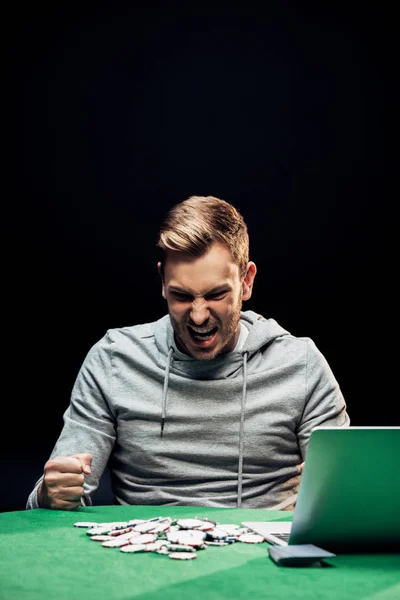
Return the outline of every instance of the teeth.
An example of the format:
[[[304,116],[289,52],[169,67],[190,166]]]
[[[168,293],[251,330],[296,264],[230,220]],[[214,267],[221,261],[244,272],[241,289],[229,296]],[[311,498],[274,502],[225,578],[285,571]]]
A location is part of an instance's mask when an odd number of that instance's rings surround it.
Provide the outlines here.
[[[207,335],[212,334],[210,333],[214,330],[212,329],[211,329],[207,331],[199,330],[199,331],[192,328],[193,332],[198,334]]]
[[[215,332],[216,328],[214,327],[209,330],[206,331],[202,330],[197,330],[192,327],[190,327],[192,334],[196,339],[207,340],[212,338]]]
[[[212,327],[206,331],[203,329],[194,329],[194,327],[190,327],[194,335],[201,335],[201,337],[211,336],[214,335],[214,331],[215,327]]]
[[[194,334],[194,337],[197,339],[206,341],[207,340],[211,339],[213,336],[213,334],[209,335],[204,335]]]

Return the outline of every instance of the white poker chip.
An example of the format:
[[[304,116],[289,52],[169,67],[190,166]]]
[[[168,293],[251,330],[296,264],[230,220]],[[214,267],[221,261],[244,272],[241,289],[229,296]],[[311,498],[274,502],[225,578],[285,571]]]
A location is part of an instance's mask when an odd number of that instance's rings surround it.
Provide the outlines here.
[[[145,548],[144,552],[156,552],[160,550],[164,547],[162,542],[160,541],[156,541],[156,542],[145,544],[144,543]]]
[[[102,546],[107,548],[120,547],[130,544],[130,540],[126,538],[121,536],[122,537],[117,537],[102,543]]]
[[[232,544],[234,542],[220,541],[206,541],[205,544],[207,546],[227,546]]]
[[[92,529],[88,529],[86,532],[88,536],[98,535],[109,534],[109,532],[113,529],[108,526],[106,527],[97,527]]]
[[[228,533],[218,527],[214,527],[211,531],[207,531],[207,537],[206,539],[210,538],[216,540],[220,540],[224,539],[228,537]]]
[[[169,542],[181,545],[194,546],[201,545],[206,537],[206,533],[198,530],[182,530],[175,532],[167,532],[167,539]]]
[[[174,544],[168,542],[166,548],[171,552],[195,552],[194,547],[185,545]]]
[[[99,523],[95,522],[77,522],[73,524],[75,525],[73,526],[80,528],[89,528],[91,529],[99,526]]]
[[[171,525],[168,531],[170,533],[178,531],[180,531],[180,527],[176,525]]]
[[[236,535],[240,535],[249,533],[253,533],[254,532],[250,529],[245,527],[241,527]]]
[[[232,524],[218,524],[218,529],[223,531],[230,535],[240,535],[248,532],[248,529],[241,528],[240,526]]]
[[[179,533],[183,533],[182,532],[174,531],[170,531],[172,530],[168,531],[166,535],[166,539],[170,542],[176,544],[181,543],[179,542],[178,541],[179,537]]]
[[[150,531],[153,533],[162,533],[169,530],[171,525],[172,520],[170,519],[166,519],[161,521]],[[137,527],[134,529],[137,530]]]
[[[253,544],[261,543],[265,541],[265,538],[262,536],[257,534],[253,534],[247,533],[249,534],[243,534],[238,537],[238,541],[246,543]]]
[[[169,558],[177,560],[191,560],[197,558],[197,554],[196,554],[192,552],[172,552],[169,554]]]
[[[187,530],[191,529],[195,529],[204,525],[205,522],[199,519],[195,518],[189,518],[185,519],[180,519],[176,522],[179,528]]]
[[[115,537],[117,537],[133,531],[134,528],[132,527],[125,527],[127,528],[113,529],[111,530],[109,535]]]
[[[128,532],[120,535],[118,536],[113,536],[109,535],[109,540],[104,540],[107,541],[111,541],[111,540],[115,542],[114,546],[123,545],[121,542],[125,540],[129,543],[131,539],[140,535],[132,531],[133,532]],[[112,548],[112,545],[108,546]]]
[[[122,522],[115,521],[113,522],[106,522],[98,523],[99,526],[109,527],[113,529],[124,528],[128,526],[128,524],[126,521]]]
[[[146,550],[146,544],[137,544],[135,545],[129,544],[119,548],[121,552],[130,553],[145,552]]]
[[[156,550],[157,555],[158,554],[163,555],[169,555],[170,553],[171,552],[167,549],[168,548],[164,546],[160,548],[162,549]]]
[[[159,525],[159,523],[157,522],[149,523],[151,522],[146,522],[139,524],[134,527],[135,531],[142,533],[149,533],[156,529]]]
[[[196,526],[196,530],[208,532],[207,531],[213,530],[215,526],[214,523],[210,522],[204,521],[202,525],[197,527]]]
[[[157,541],[157,536],[154,534],[140,534],[130,538],[130,542],[132,545],[143,544],[152,543]]]
[[[108,541],[113,539],[113,537],[109,535],[105,535],[95,535],[90,538],[92,541],[103,542]]]

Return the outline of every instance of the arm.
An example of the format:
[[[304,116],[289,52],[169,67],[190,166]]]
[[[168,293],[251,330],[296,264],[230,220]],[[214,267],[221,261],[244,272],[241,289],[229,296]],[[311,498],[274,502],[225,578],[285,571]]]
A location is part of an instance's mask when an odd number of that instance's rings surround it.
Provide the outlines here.
[[[107,335],[92,347],[82,365],[72,391],[70,404],[64,415],[64,426],[48,461],[45,466],[44,474],[37,482],[27,501],[26,509],[42,507],[68,509],[74,508],[80,504],[90,504],[90,494],[98,487],[101,476],[106,466],[116,438],[116,420],[112,410],[111,393],[111,372],[110,343]],[[88,456],[93,457],[91,466]],[[86,470],[89,465],[90,473]]]
[[[338,384],[326,360],[322,354],[317,348],[312,340],[308,340],[306,362],[305,404],[299,424],[297,433],[302,455],[304,460],[310,436],[313,428],[323,426],[348,427],[350,423],[349,417],[346,411],[346,404]]]

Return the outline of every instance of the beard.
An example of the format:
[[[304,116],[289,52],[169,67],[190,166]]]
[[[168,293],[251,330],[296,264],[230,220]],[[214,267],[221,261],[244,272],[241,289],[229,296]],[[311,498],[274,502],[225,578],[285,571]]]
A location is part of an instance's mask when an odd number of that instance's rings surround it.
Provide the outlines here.
[[[198,360],[211,360],[215,358],[220,354],[234,350],[235,335],[238,329],[242,304],[242,292],[238,302],[232,313],[223,321],[215,317],[211,317],[201,326],[208,330],[216,327],[218,328],[216,341],[212,346],[205,348],[198,347],[192,339],[188,328],[191,324],[189,316],[180,320],[175,319],[171,313],[169,314],[174,331],[176,344],[180,351],[193,357]]]

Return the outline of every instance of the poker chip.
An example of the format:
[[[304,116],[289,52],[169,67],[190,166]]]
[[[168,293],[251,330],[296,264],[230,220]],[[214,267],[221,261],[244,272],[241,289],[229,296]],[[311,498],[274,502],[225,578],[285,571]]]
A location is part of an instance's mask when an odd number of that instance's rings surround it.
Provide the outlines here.
[[[145,520],[141,519],[133,519],[127,522],[127,524],[128,528],[130,526],[134,526],[134,527],[139,524],[145,522]]]
[[[99,527],[101,526],[92,529],[89,529],[86,531],[87,535],[91,536],[94,535],[98,535],[109,534],[109,533],[112,529],[112,527],[108,526]]]
[[[219,540],[221,540],[227,538],[228,536],[227,532],[223,531],[223,530],[217,527],[215,527],[211,530],[206,532],[206,539]]]
[[[161,541],[154,541],[156,542],[144,544],[145,548],[144,551],[147,552],[155,552],[162,549],[164,547]]]
[[[265,541],[265,539],[262,535],[246,533],[239,536],[238,539],[241,542],[252,544],[254,544],[261,543]]]
[[[92,529],[99,526],[100,525],[96,522],[77,522],[73,524],[75,525],[73,526],[80,528],[90,528]]]
[[[144,522],[146,523],[139,524],[135,527],[135,531],[137,531],[144,534],[144,533],[148,533],[153,531],[153,530],[157,528],[158,524],[156,523],[150,523]]]
[[[218,524],[218,529],[223,531],[229,535],[233,535],[235,536],[240,535],[244,533],[248,533],[250,531],[246,528],[244,528],[237,525],[231,524]]]
[[[130,525],[126,522],[116,522],[107,524],[111,526],[113,531],[115,531],[123,529],[130,527]]]
[[[94,541],[100,541],[105,543],[110,542],[104,547],[116,547],[124,545],[126,543],[130,543],[131,539],[140,535],[134,532],[129,532],[116,536],[109,535],[97,536],[91,536],[91,539],[95,538]]]
[[[169,554],[169,558],[176,560],[191,560],[197,558],[197,554],[189,552],[172,552]]]
[[[109,535],[115,537],[123,535],[132,531],[133,531],[133,527],[127,527],[125,528],[118,528],[114,530],[114,529],[110,531]]]
[[[171,525],[172,520],[170,519],[165,519],[163,520],[158,522],[156,526],[152,529],[151,530],[152,533],[157,534],[162,533],[169,530]]]
[[[195,530],[180,530],[182,531],[171,532],[173,533],[167,532],[167,540],[172,543],[179,544],[177,545],[197,546],[202,544],[206,536],[206,533],[201,531]]]
[[[201,518],[197,517],[196,517],[194,518],[198,519],[203,522],[201,523],[212,525],[214,528],[217,524],[217,522],[208,518],[204,517]]]
[[[190,546],[175,544],[169,543],[166,547],[169,551],[174,552],[194,552],[194,548]]]
[[[179,519],[176,524],[181,529],[188,530],[195,529],[198,527],[200,527],[206,523],[202,520],[195,518],[193,519]]]
[[[207,541],[205,542],[206,546],[227,546],[233,543],[232,541]]]
[[[170,551],[165,546],[158,550],[156,550],[157,555],[158,554],[163,555],[169,555],[170,553]]]
[[[213,523],[205,522],[200,526],[196,527],[196,530],[202,531],[206,532],[211,530],[215,527]]]
[[[146,544],[141,544],[133,545],[129,544],[122,547],[120,547],[120,551],[123,552],[128,553],[132,553],[145,552],[146,546]]]
[[[142,533],[147,533],[153,530],[154,529],[158,526],[160,522],[168,520],[170,522],[172,522],[172,519],[160,517],[155,517],[157,518],[150,519],[137,524],[134,529]]]
[[[100,527],[108,528],[114,530],[127,527],[129,523],[125,522],[103,522],[96,524]]]
[[[120,536],[104,542],[102,544],[103,547],[111,548],[114,547],[121,547],[130,544],[130,540],[126,538],[123,538]]]
[[[168,531],[171,533],[175,531],[180,531],[179,525],[178,527],[176,524],[171,524],[171,525]]]
[[[131,537],[130,539],[130,543],[133,544],[144,544],[151,543],[157,541],[157,536],[154,534],[139,534],[139,535]]]

